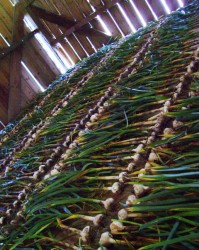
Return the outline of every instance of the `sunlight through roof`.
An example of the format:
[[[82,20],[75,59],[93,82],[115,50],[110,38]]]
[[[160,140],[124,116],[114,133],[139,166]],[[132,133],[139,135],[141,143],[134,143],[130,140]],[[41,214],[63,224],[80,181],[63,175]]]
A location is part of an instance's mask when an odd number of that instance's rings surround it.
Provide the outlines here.
[[[147,24],[140,12],[132,0],[129,0],[138,17],[143,26],[145,27]]]
[[[107,12],[112,20],[119,31],[122,36],[124,37],[125,36],[121,29],[120,28],[116,21],[108,9]]]
[[[136,32],[136,30],[134,26],[131,22],[127,15],[126,14],[124,10],[118,2],[117,5],[124,18],[131,29],[132,32]]]
[[[103,20],[100,15],[96,15],[98,16],[96,17],[99,22],[104,30],[105,31],[105,35],[106,34],[109,36],[113,35],[112,34]],[[96,10],[92,4],[91,5],[90,0],[87,0],[87,1],[90,5],[93,12],[97,11]]]
[[[23,67],[24,67],[27,72],[34,81],[37,86],[38,86],[42,93],[43,92],[45,91],[45,89],[34,76],[27,66],[22,60],[21,63]]]
[[[70,61],[70,65],[68,62],[66,65],[67,67],[71,67],[72,66],[75,64],[74,62],[67,52],[60,43],[57,43],[56,46],[61,49],[66,58]]]
[[[35,33],[35,37],[40,44],[44,50],[45,52],[46,50],[46,55],[48,55],[54,63],[57,68],[62,74],[66,72],[67,68],[66,67],[63,63],[59,58],[48,42],[46,40],[42,34],[41,33],[37,33],[36,35]],[[31,31],[35,30],[37,27],[33,20],[32,19],[29,15],[25,15],[24,20],[24,21],[26,25],[29,29]]]
[[[161,0],[161,2],[167,14],[170,14],[171,12],[171,11],[165,1],[166,0]]]
[[[184,4],[182,0],[177,0],[179,5],[179,7],[184,7]]]
[[[97,52],[97,50],[92,42],[89,38],[89,37],[86,36],[86,38],[95,52]]]
[[[8,46],[10,46],[10,44],[5,38],[2,34],[1,32],[0,35],[0,36],[6,44]]]
[[[158,18],[156,14],[149,3],[148,0],[145,0],[145,1],[153,16],[156,21],[158,20]]]

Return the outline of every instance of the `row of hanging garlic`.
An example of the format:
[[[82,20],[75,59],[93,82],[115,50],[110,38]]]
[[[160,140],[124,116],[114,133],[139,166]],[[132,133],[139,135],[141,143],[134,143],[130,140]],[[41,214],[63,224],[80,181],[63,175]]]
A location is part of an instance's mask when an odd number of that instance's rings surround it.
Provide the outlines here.
[[[35,181],[40,180],[44,175],[44,179],[49,177],[52,175],[57,174],[64,168],[64,164],[61,161],[69,157],[71,153],[72,149],[78,146],[76,138],[72,138],[75,139],[71,141],[71,137],[67,136],[62,146],[64,146],[55,148],[49,159],[43,164],[39,166],[39,170],[34,172],[32,177]],[[109,87],[108,89],[100,99],[97,103],[93,109],[89,109],[88,113],[85,117],[81,119],[79,124],[77,124],[73,131],[73,135],[82,136],[87,129],[91,129],[95,122],[99,119],[102,114],[109,106],[109,102],[111,98],[116,96],[114,87]],[[137,53],[133,62],[128,65],[128,68],[117,77],[116,80],[111,81],[111,83],[117,84],[122,78],[126,76],[126,72],[131,75],[131,70],[135,73],[134,67],[137,62],[142,58],[141,54],[144,53],[147,48],[148,44],[146,43],[145,47],[141,49],[140,53]],[[23,202],[27,199],[28,191],[32,191],[34,186],[30,184],[28,188],[24,188],[21,193],[19,193],[17,200],[13,202],[13,207],[16,208],[21,206]],[[126,179],[126,172],[121,172],[118,177],[119,182],[115,182],[110,189],[114,193],[118,193],[122,185],[121,185]],[[88,241],[89,237],[90,230],[90,226],[86,226],[79,233],[83,242]],[[106,210],[110,209],[114,201],[114,198],[109,198],[104,201],[99,201],[99,203],[103,205]],[[14,220],[11,220],[11,224],[15,224],[22,218],[23,208],[17,212]],[[93,218],[93,223],[95,226],[99,225],[104,215],[100,214]],[[6,212],[7,217],[13,216],[14,211],[10,208]],[[59,163],[55,164],[54,158],[59,157],[61,154],[61,158]],[[52,115],[59,110],[60,107],[53,109]],[[1,225],[7,218],[2,217],[0,221]],[[68,94],[67,98],[74,95],[72,91]],[[85,217],[87,216],[82,216],[82,218],[91,221],[91,218]],[[62,103],[67,106],[66,100]],[[68,148],[63,154],[63,149]],[[49,169],[54,165],[54,168],[49,171]]]
[[[142,48],[134,57],[134,59],[125,70],[123,73],[121,73],[117,80],[119,82],[122,78],[127,77],[136,72],[136,64],[142,65],[142,63],[141,59],[143,58],[143,54],[145,54],[152,42],[152,41],[154,33],[153,31],[150,37]],[[116,176],[109,176],[109,179],[116,179],[119,181],[115,182],[114,182],[112,186],[107,188],[103,188],[103,190],[108,190],[112,192],[114,194],[121,194],[123,187],[128,179],[128,173],[130,166],[131,165],[136,163],[134,162],[135,163],[130,163],[128,167],[127,166],[127,171],[122,171],[124,172],[119,173],[118,177]],[[138,197],[141,193],[148,189],[149,188],[139,184],[134,184],[134,195],[129,195],[128,200],[127,198],[126,204],[129,205],[137,199],[136,196]],[[105,250],[108,245],[117,243],[116,242],[115,240],[114,240],[109,232],[103,232],[100,238],[100,245],[104,247],[102,248]],[[81,232],[80,236],[84,243],[88,243],[89,239],[89,233],[88,226],[87,226],[83,229],[82,233],[86,228],[86,238]],[[114,206],[114,202],[115,202],[113,198],[109,198],[106,200],[111,201],[111,206],[109,206],[109,210],[110,209]],[[117,225],[113,223],[110,224],[111,231],[115,230],[115,225],[117,228]],[[143,146],[144,145],[139,145],[140,151],[142,150]],[[125,228],[123,225],[119,225],[124,229]],[[119,214],[123,213],[122,212],[121,210]],[[122,244],[122,241],[120,241],[120,244]],[[139,152],[139,149],[136,151]]]
[[[198,47],[194,54],[193,60],[190,63],[187,68],[187,72],[180,78],[180,83],[176,86],[176,90],[173,95],[171,99],[166,101],[164,105],[163,111],[157,119],[157,123],[154,127],[154,129],[146,142],[146,146],[155,141],[156,138],[163,128],[165,121],[167,118],[166,116],[169,110],[169,107],[175,103],[180,96],[183,91],[183,87],[187,87],[191,81],[191,74],[195,72],[199,69],[199,49]],[[133,184],[133,190],[134,194],[131,195],[127,198],[126,203],[127,208],[124,208],[118,211],[118,220],[127,220],[136,216],[136,213],[131,213],[131,209],[128,209],[128,206],[132,206],[134,204],[138,203],[137,198],[144,195],[150,188],[141,184]],[[116,244],[125,245],[125,242],[120,240],[115,240],[112,235],[120,233],[126,230],[126,231],[130,230],[128,226],[124,226],[122,222],[115,221],[110,224],[110,229],[111,233],[107,232],[102,233],[100,240],[100,244],[104,246],[104,250],[108,246],[112,244]],[[138,177],[142,177],[144,173],[148,172],[151,168],[151,163],[158,160],[158,156],[153,149],[149,154],[147,162],[145,164],[145,168],[140,169]],[[133,170],[139,160],[144,149],[144,144],[139,144],[136,150],[138,156],[134,157],[134,162],[129,163],[127,170],[129,172]],[[170,127],[163,130],[163,135],[173,134],[177,128],[184,126],[182,122],[174,119]],[[124,172],[127,180],[128,180],[128,174]],[[117,184],[115,183],[112,185],[114,186]],[[116,190],[115,187],[113,190]],[[118,187],[117,191],[119,191]]]
[[[36,181],[41,180],[42,178],[46,179],[52,175],[58,174],[59,172],[64,166],[60,160],[59,164],[55,164],[57,158],[61,157],[61,161],[67,158],[71,152],[77,145],[77,143],[75,139],[71,141],[71,137],[67,136],[61,147],[59,146],[55,148],[49,158],[44,164],[40,165],[38,170],[34,171],[31,180]],[[104,96],[102,96],[93,109],[89,109],[87,116],[81,119],[79,124],[77,124],[72,133],[78,136],[82,136],[88,128],[89,130],[94,122],[98,120],[103,112],[107,109],[109,105],[108,100],[113,96],[115,96],[114,89],[113,87],[109,87],[107,91],[105,91]],[[25,188],[20,192],[17,198],[6,211],[3,217],[0,218],[0,224],[3,225],[8,223],[15,224],[24,217],[22,216],[24,207],[23,206],[24,201],[28,198],[28,193],[32,192],[34,188],[34,181]],[[105,55],[95,67],[82,78],[78,83],[55,107],[51,112],[51,117],[55,116],[60,112],[61,108],[66,106],[71,98],[78,93],[78,90],[84,85],[85,85],[98,69],[99,65],[103,65],[106,61],[109,56],[115,52],[112,50]],[[2,166],[6,167],[4,172],[6,176],[12,169],[8,164],[14,162],[14,153],[27,147],[28,147],[39,134],[42,129],[50,123],[48,116],[45,121],[41,121],[38,125],[33,127],[19,145],[6,159],[5,158]],[[104,201],[99,202],[104,205],[107,210],[112,202],[112,199],[108,199]],[[54,165],[54,169],[48,170]],[[20,212],[15,213],[17,208]],[[15,219],[11,219],[15,216],[13,215],[16,214]],[[115,84],[115,81],[110,82]],[[66,149],[65,153],[62,152]],[[116,45],[115,49],[118,47]],[[49,172],[49,174],[45,173]]]

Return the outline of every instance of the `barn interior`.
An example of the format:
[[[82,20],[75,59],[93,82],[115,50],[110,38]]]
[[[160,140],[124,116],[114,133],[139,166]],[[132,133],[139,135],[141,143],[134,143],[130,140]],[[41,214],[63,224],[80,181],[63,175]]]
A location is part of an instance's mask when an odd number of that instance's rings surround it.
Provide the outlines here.
[[[198,191],[198,167],[199,71],[199,4],[198,0],[26,0],[0,0],[0,185],[0,243],[1,249],[29,250],[34,249],[86,249],[112,250],[199,249]]]

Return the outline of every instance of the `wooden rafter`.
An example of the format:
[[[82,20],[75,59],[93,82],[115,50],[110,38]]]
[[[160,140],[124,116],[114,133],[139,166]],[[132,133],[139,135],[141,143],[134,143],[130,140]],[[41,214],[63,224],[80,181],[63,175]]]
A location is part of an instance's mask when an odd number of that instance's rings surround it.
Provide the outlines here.
[[[122,0],[113,0],[109,3],[105,5],[104,5],[96,10],[96,11],[89,15],[87,17],[76,23],[71,27],[67,29],[64,33],[55,39],[50,40],[51,44],[55,44],[59,42],[72,33],[79,30],[81,28],[89,22],[91,21],[99,15],[115,5],[117,3],[121,1]]]
[[[4,58],[6,56],[12,52],[16,49],[17,49],[26,42],[30,40],[39,30],[37,29],[35,30],[17,41],[12,44],[11,45],[11,46],[0,51],[0,59]]]
[[[28,11],[31,16],[32,17],[39,28],[49,40],[49,35],[46,34],[44,25],[41,23],[40,19],[42,19],[45,21],[47,21],[62,27],[69,29],[75,25],[76,25],[76,22],[69,20],[65,17],[61,15],[60,15],[47,11],[46,10],[32,5],[27,8]],[[96,35],[103,37],[102,40],[109,40],[109,36],[102,32],[91,28],[90,27],[88,23],[86,23],[82,29],[77,31],[82,35]],[[52,40],[51,37],[50,40]]]
[[[74,22],[69,20],[66,18],[64,16],[53,13],[41,8],[37,7],[33,5],[32,5],[28,7],[28,9],[31,13],[40,18],[49,22],[56,24],[60,26],[62,26],[66,28],[69,28],[74,25]]]

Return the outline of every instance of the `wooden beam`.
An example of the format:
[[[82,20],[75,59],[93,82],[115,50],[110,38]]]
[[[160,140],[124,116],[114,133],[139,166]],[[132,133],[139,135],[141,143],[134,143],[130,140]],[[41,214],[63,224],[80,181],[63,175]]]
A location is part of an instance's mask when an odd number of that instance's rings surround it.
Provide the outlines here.
[[[23,46],[21,46],[16,50],[12,51],[11,55],[10,64],[10,78],[9,95],[8,116],[8,120],[10,121],[14,119],[20,113],[21,107],[21,62],[22,58]],[[23,18],[24,16],[23,9],[20,4],[16,4],[15,9],[13,23],[13,42],[19,40],[22,35],[23,37],[24,31],[24,27]]]
[[[61,15],[60,15],[47,11],[44,9],[34,6],[29,6],[28,8],[28,12],[35,17],[34,18],[34,19],[39,18],[44,19],[42,20],[47,21],[56,24],[65,28],[68,29],[72,27],[76,24],[76,22],[69,20],[65,17]],[[77,31],[82,35],[88,35],[93,32],[89,25],[84,25],[83,29],[80,30],[82,31]],[[105,38],[105,39],[109,40],[109,35],[108,37],[105,33],[101,32],[101,36],[104,36]],[[43,32],[43,30],[46,28],[42,27],[41,28],[40,30]],[[38,23],[39,19],[34,22]],[[99,36],[99,33],[98,34]]]
[[[51,34],[47,31],[45,26],[42,22],[34,13],[30,7],[29,5],[27,8],[26,7],[28,13],[36,24],[40,31],[42,31],[43,34],[47,41],[50,41],[52,38],[52,34]]]
[[[32,32],[30,32],[30,33],[19,40],[15,42],[9,47],[0,51],[0,59],[1,59],[5,57],[12,52],[17,49],[22,45],[28,41],[38,32],[40,31],[37,29]]]
[[[32,13],[39,18],[40,18],[49,22],[56,24],[60,26],[62,26],[66,28],[69,28],[74,25],[74,22],[69,20],[66,18],[64,16],[53,13],[46,10],[32,5],[33,6],[29,6],[28,8],[30,11]]]
[[[51,44],[55,44],[59,42],[72,33],[79,30],[81,28],[96,17],[108,9],[114,6],[116,3],[122,1],[120,0],[112,0],[112,1],[105,5],[97,9],[96,11],[89,15],[87,17],[76,23],[71,27],[68,29],[61,35],[55,39],[50,40]]]

